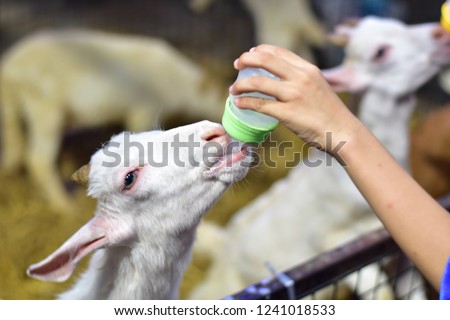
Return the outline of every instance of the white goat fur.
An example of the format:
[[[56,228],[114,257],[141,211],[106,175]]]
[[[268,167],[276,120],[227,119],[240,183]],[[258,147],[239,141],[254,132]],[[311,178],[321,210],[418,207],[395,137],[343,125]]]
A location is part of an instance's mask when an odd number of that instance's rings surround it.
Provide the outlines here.
[[[110,142],[92,156],[90,163],[89,185],[88,194],[99,201],[94,218],[84,226],[44,261],[29,267],[28,274],[44,281],[64,281],[71,275],[79,261],[92,250],[99,249],[93,255],[87,270],[70,290],[59,296],[64,299],[173,299],[178,297],[178,290],[182,275],[190,259],[196,229],[201,219],[211,206],[232,183],[244,177],[248,170],[248,165],[242,165],[243,161],[249,161],[250,156],[246,146],[238,150],[224,150],[230,138],[219,124],[204,121],[167,131],[154,131],[136,134],[121,134],[113,137]],[[123,187],[128,173],[136,173],[135,182],[130,190]],[[183,147],[171,147],[177,141],[185,143]],[[219,144],[224,148],[220,151],[216,150]],[[111,164],[119,158],[121,163]],[[140,152],[137,143],[144,148]],[[192,141],[189,149],[185,144]],[[163,162],[167,165],[152,165]]]
[[[86,30],[44,31],[29,36],[16,44],[2,57],[0,77],[1,109],[3,147],[1,164],[5,170],[12,172],[24,163],[30,174],[54,206],[60,209],[71,207],[70,201],[62,186],[56,165],[64,129],[102,126],[113,123],[123,124],[127,130],[138,132],[148,130],[158,122],[158,118],[177,111],[201,119],[220,120],[226,91],[212,86],[207,91],[203,88],[208,79],[206,71],[183,55],[165,41],[159,39],[134,36],[117,35]],[[21,126],[22,118],[28,130],[27,140]]]
[[[313,55],[310,47],[324,45],[326,37],[324,28],[311,11],[309,0],[283,0],[281,4],[279,0],[241,0],[242,4],[246,7],[254,20],[255,32],[255,40],[257,44],[263,43],[277,45],[295,51],[309,61],[313,61]],[[191,8],[197,12],[203,12],[214,0],[191,0],[189,3]]]
[[[191,299],[215,299],[234,293],[271,275],[264,264],[268,261],[279,271],[283,271],[335,246],[342,244],[366,232],[379,228],[381,224],[371,210],[342,167],[335,159],[320,151],[315,151],[309,158],[310,163],[316,164],[322,161],[320,165],[313,167],[298,166],[292,169],[286,178],[278,181],[267,191],[251,203],[237,212],[227,226],[223,229],[203,223],[199,229],[199,248],[206,254],[208,247],[211,252],[212,264],[205,278],[191,294]],[[394,20],[368,17],[361,20],[355,28],[341,27],[337,30],[338,35],[347,38],[346,57],[342,66],[323,72],[335,89],[355,91],[366,89],[359,108],[359,118],[378,137],[399,163],[407,168],[408,136],[408,120],[415,104],[413,92],[440,69],[432,60],[433,53],[444,46],[444,39],[433,39],[433,31],[437,24],[409,26]],[[359,291],[373,287],[377,271],[372,269],[371,275],[364,279]],[[384,288],[377,298],[389,298],[393,295],[389,288]],[[381,49],[385,50],[382,57],[375,57]]]

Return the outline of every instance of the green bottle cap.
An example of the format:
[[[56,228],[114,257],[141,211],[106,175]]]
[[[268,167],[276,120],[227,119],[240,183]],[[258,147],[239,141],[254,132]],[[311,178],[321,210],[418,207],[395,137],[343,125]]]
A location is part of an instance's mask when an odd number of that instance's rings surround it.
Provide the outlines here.
[[[225,108],[222,120],[222,124],[227,133],[236,140],[247,143],[258,143],[264,142],[270,132],[277,127],[278,123],[277,121],[269,123],[262,123],[260,122],[256,125],[250,124],[242,121],[232,110],[237,108],[233,106],[229,96],[226,101]],[[270,118],[266,115],[258,114],[263,117]]]

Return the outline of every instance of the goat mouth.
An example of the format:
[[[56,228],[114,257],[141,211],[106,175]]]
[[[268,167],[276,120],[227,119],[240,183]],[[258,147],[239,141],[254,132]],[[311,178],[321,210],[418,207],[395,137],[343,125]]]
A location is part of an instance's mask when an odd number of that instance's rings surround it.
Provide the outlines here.
[[[231,148],[230,152],[226,152],[219,156],[215,158],[212,164],[207,171],[209,175],[219,172],[227,168],[231,168],[241,163],[244,159],[248,158],[251,153],[251,147],[246,144],[240,144],[240,147],[238,148],[235,147]]]

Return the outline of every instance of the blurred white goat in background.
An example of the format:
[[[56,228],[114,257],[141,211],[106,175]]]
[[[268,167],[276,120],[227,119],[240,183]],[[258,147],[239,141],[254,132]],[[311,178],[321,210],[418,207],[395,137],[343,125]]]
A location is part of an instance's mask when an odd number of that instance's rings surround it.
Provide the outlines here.
[[[255,40],[256,44],[266,43],[280,46],[296,52],[309,61],[313,61],[314,59],[311,47],[318,47],[324,45],[326,40],[326,34],[324,28],[315,16],[312,11],[308,0],[241,0],[242,4],[246,7],[254,20],[255,32]],[[189,5],[195,12],[202,13],[212,2],[218,0],[190,0]]]
[[[220,120],[226,92],[223,88],[211,86],[204,88],[205,84],[212,82],[206,71],[163,40],[143,37],[118,35],[84,30],[69,30],[65,31],[46,31],[33,34],[19,42],[5,53],[1,61],[0,86],[2,130],[2,167],[9,172],[13,172],[24,164],[38,187],[55,208],[68,211],[72,206],[70,199],[65,191],[56,164],[65,128],[77,128],[98,127],[113,123],[123,124],[128,131],[145,131],[157,123],[158,117],[179,113],[199,119]],[[21,120],[24,120],[27,133],[25,138]]]

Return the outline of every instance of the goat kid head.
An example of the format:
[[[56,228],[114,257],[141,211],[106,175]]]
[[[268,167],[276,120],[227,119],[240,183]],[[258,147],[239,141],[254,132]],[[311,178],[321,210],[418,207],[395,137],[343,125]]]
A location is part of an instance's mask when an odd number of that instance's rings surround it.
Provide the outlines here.
[[[174,236],[187,230],[194,230],[201,218],[229,186],[246,175],[251,161],[251,151],[249,147],[240,143],[232,142],[220,124],[204,121],[166,131],[154,131],[135,134],[122,133],[114,137],[92,156],[89,167],[84,167],[78,176],[89,175],[89,183],[88,194],[97,199],[98,203],[94,217],[45,260],[29,267],[26,274],[45,281],[64,281],[69,278],[82,258],[96,249],[114,246],[127,246],[132,248],[142,242],[157,237]]]
[[[362,19],[353,26],[345,25],[337,27],[332,39],[345,46],[345,58],[342,65],[328,70],[323,70],[323,74],[335,91],[347,91],[354,92],[363,91],[370,88],[383,91],[392,96],[402,96],[413,92],[438,72],[443,65],[450,63],[450,37],[441,27],[438,23],[427,23],[410,26],[394,19],[371,17],[367,17]]]

